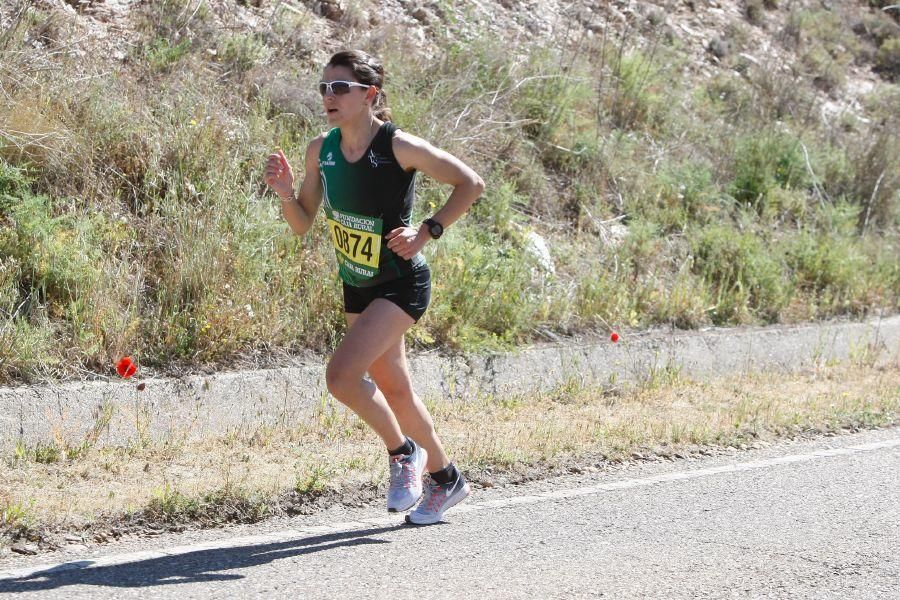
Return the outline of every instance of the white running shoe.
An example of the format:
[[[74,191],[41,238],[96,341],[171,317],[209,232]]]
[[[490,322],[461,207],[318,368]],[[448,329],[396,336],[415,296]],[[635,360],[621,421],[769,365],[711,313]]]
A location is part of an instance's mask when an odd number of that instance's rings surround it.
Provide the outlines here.
[[[423,493],[422,476],[427,459],[427,451],[410,439],[413,446],[413,452],[408,455],[390,456],[390,482],[387,494],[387,504],[389,512],[399,512],[406,511],[414,505]]]
[[[460,473],[456,480],[445,484],[438,484],[429,475],[427,478],[424,495],[422,500],[416,509],[406,516],[406,522],[411,524],[422,525],[434,524],[440,521],[445,511],[465,499],[471,492],[470,487]]]

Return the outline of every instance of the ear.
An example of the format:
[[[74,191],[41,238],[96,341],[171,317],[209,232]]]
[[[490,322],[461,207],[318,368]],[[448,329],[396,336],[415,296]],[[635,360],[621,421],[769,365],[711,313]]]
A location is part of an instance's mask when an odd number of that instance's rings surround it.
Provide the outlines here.
[[[371,100],[373,105],[376,101],[379,90],[376,86],[370,86],[367,91],[367,97],[366,95],[367,100]]]

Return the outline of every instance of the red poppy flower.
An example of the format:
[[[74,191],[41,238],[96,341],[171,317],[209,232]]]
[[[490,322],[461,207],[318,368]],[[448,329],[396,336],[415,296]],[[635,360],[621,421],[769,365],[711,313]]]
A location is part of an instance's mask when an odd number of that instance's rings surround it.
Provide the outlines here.
[[[619,338],[619,337],[618,333],[614,332],[612,332],[610,338],[613,343],[618,342]]]
[[[116,370],[119,376],[127,379],[133,376],[136,372],[137,368],[130,356],[125,356],[116,363]]]

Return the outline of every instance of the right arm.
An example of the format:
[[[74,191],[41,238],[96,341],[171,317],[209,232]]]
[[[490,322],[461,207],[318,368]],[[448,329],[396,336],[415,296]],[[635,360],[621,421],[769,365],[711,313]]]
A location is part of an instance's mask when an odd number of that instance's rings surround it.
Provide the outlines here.
[[[281,200],[284,218],[295,233],[301,235],[307,232],[312,225],[323,197],[323,191],[319,173],[318,157],[325,135],[320,135],[309,144],[306,152],[304,177],[298,195],[294,195],[294,179],[293,172],[283,153],[279,150],[268,156],[265,174],[265,181]]]

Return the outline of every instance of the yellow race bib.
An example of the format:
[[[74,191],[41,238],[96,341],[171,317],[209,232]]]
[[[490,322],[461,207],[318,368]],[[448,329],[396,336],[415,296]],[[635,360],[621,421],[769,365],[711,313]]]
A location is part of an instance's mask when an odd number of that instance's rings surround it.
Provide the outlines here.
[[[327,220],[328,229],[341,266],[352,273],[354,279],[370,279],[379,273],[383,223],[381,219],[334,210]]]

